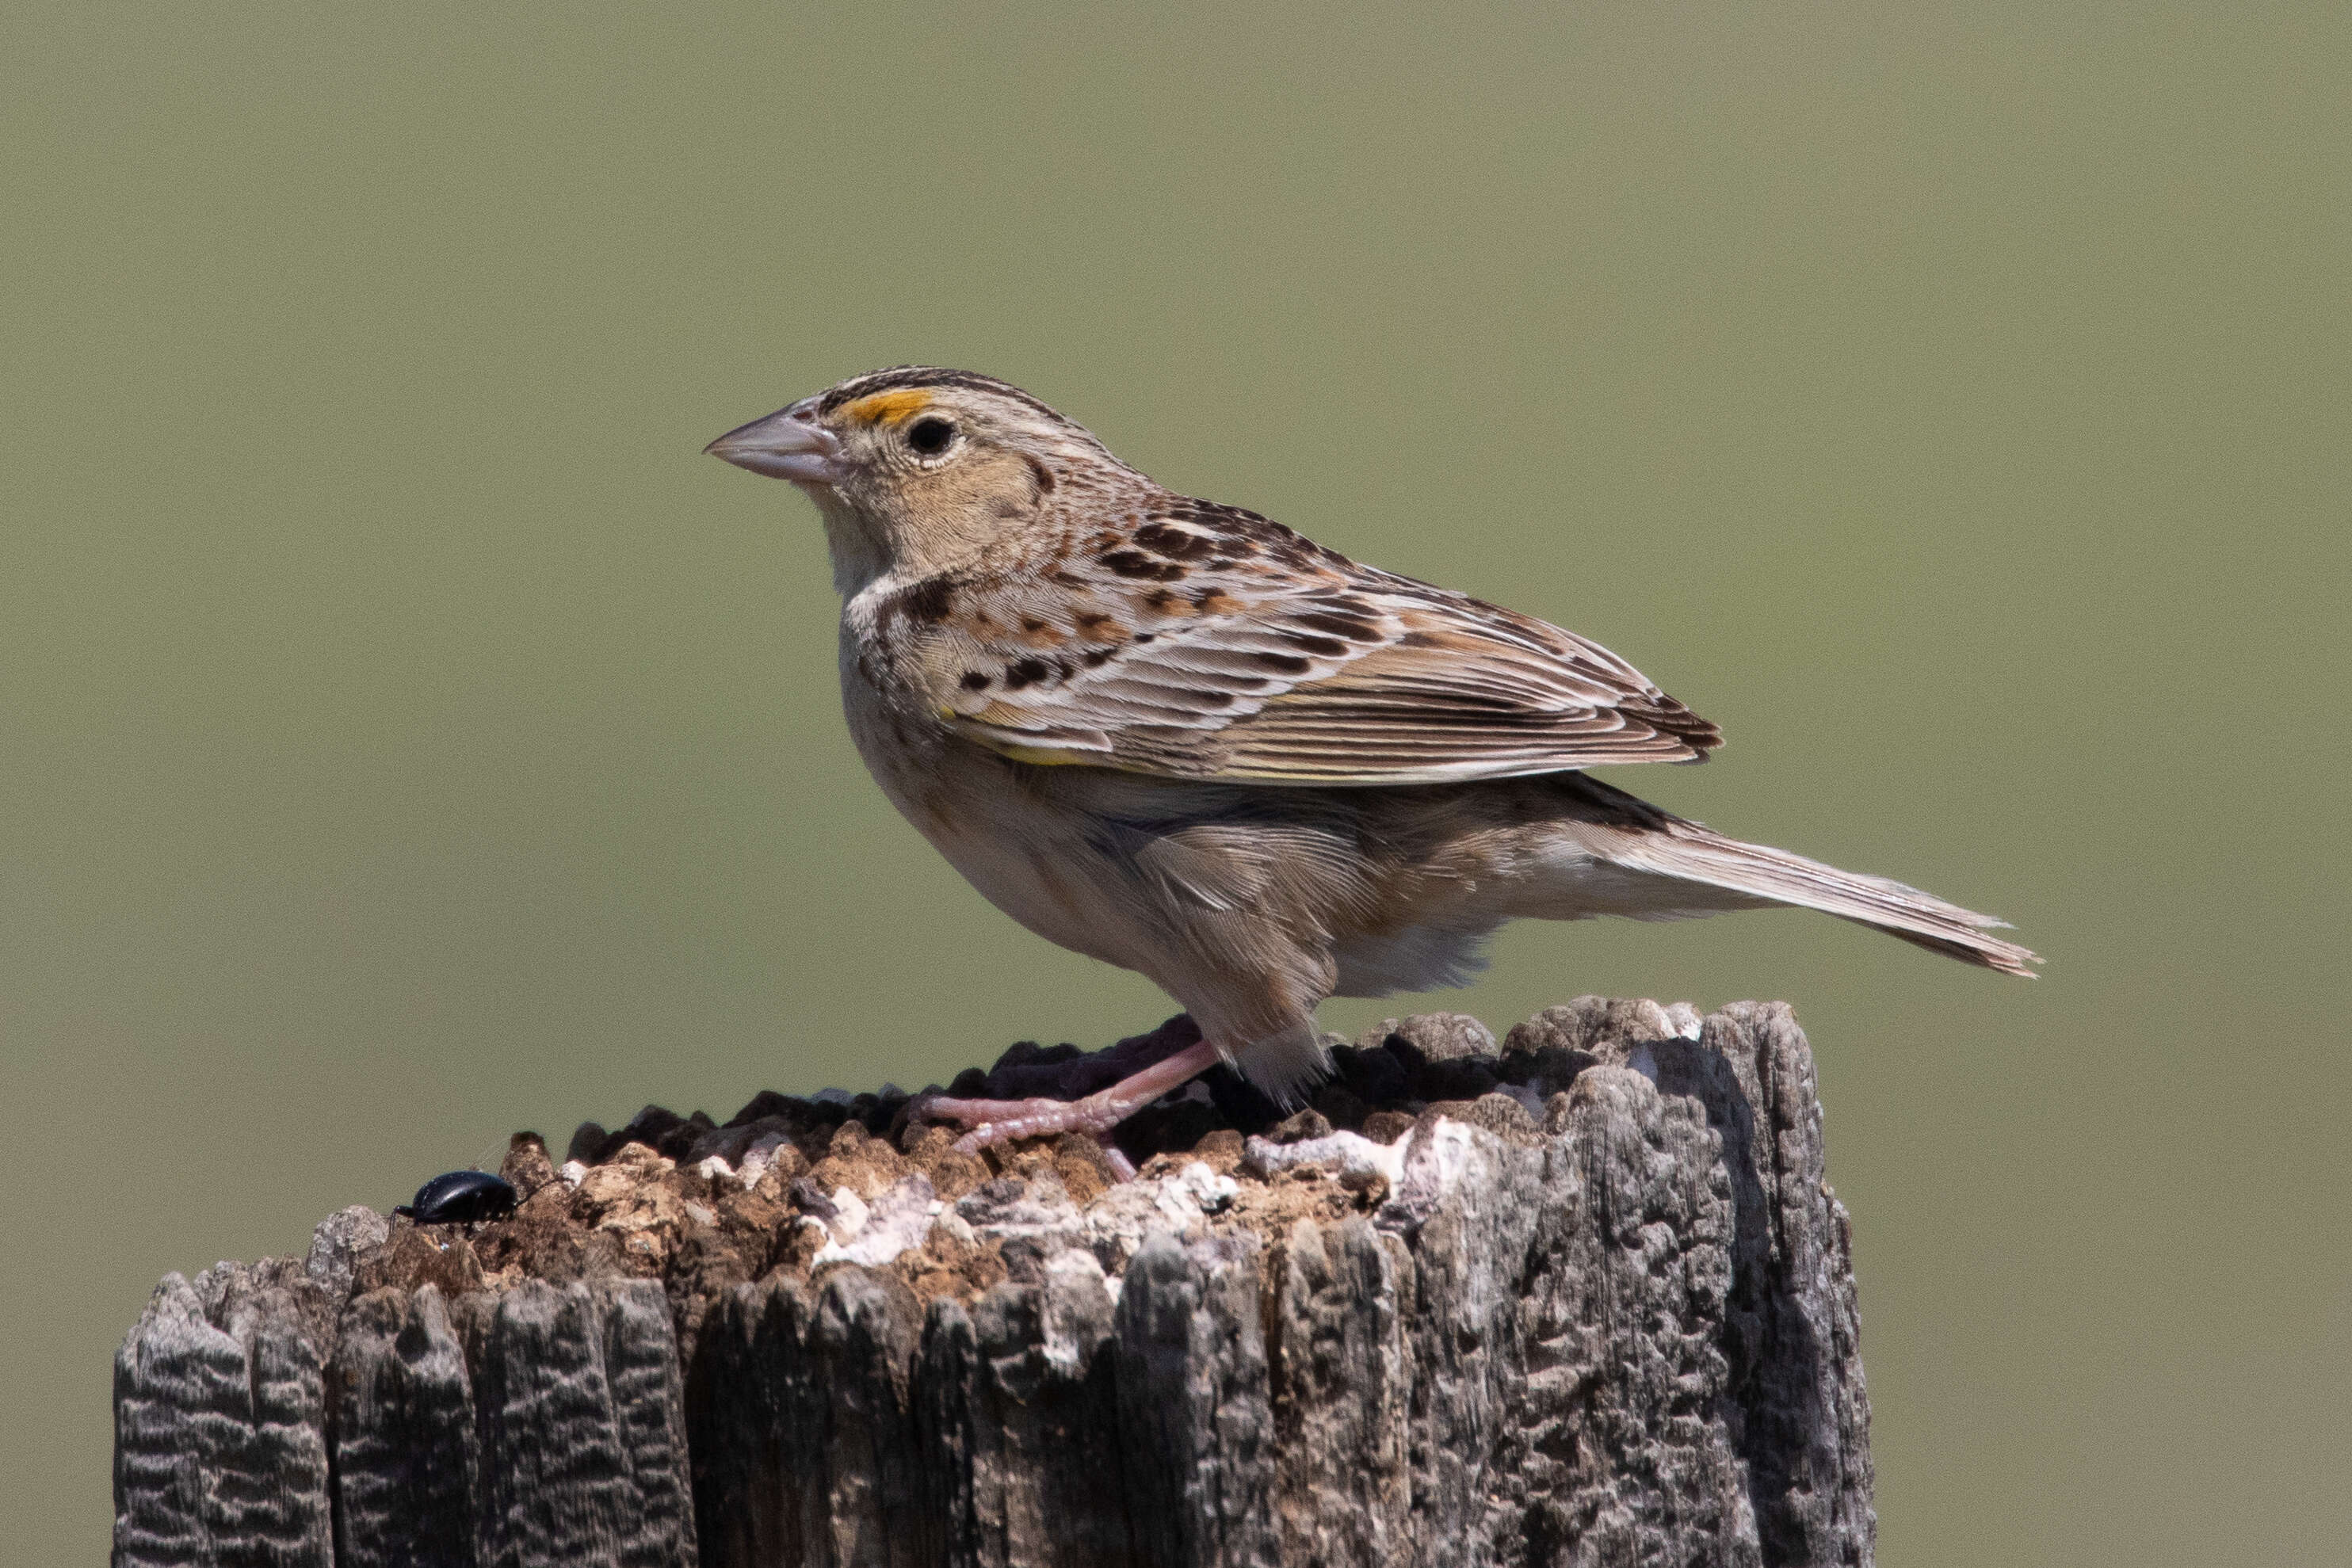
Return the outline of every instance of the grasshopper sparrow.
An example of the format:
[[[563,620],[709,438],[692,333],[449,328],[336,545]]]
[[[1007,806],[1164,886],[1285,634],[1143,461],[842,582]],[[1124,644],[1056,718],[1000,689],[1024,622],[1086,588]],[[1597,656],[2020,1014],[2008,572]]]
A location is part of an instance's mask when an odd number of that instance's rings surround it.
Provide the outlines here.
[[[929,1113],[969,1126],[965,1147],[1063,1129],[1104,1134],[1126,1115],[1222,1059],[1286,1103],[1327,1067],[1313,1016],[1321,999],[1461,983],[1480,967],[1483,939],[1509,918],[1671,918],[1782,904],[1823,911],[1970,963],[2022,977],[2035,956],[1982,932],[2001,923],[1903,885],[1724,837],[1588,777],[1601,764],[1703,760],[1720,733],[1604,648],[1538,620],[1351,560],[1251,511],[1174,495],[1119,461],[1093,434],[1015,387],[971,372],[907,366],[855,378],[718,438],[707,450],[743,468],[792,481],[818,505],[844,605],[838,658],[848,723],[864,760],[898,809],[995,905],[1047,940],[1150,977],[1201,1026],[1201,1043],[1078,1103],[934,1100]]]

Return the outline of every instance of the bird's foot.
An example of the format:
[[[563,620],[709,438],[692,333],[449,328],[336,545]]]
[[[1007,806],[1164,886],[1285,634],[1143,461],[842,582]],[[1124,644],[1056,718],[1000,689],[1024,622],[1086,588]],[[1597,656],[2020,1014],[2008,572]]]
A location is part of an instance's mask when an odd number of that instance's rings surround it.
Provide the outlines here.
[[[1012,1140],[1077,1132],[1095,1137],[1111,1157],[1112,1167],[1125,1179],[1133,1176],[1133,1166],[1110,1143],[1110,1132],[1127,1117],[1218,1062],[1220,1056],[1213,1045],[1204,1040],[1179,1051],[1102,1090],[1072,1102],[1038,1098],[1005,1101],[935,1096],[919,1103],[914,1113],[926,1120],[952,1122],[970,1129],[954,1145],[961,1153],[976,1154],[989,1146]]]

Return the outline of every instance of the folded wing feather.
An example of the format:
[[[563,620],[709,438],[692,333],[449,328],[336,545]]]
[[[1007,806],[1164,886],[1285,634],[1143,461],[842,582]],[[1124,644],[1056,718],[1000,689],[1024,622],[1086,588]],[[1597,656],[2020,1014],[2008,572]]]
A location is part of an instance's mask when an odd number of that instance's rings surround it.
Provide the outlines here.
[[[1614,763],[1701,760],[1721,735],[1608,650],[1558,627],[1407,578],[1364,568],[1254,518],[1297,544],[1280,560],[1227,547],[1228,559],[1167,565],[1166,576],[1064,578],[1051,591],[1006,577],[951,596],[923,663],[950,724],[968,737],[1024,761],[1102,766],[1161,776],[1307,784],[1375,785],[1510,777]]]

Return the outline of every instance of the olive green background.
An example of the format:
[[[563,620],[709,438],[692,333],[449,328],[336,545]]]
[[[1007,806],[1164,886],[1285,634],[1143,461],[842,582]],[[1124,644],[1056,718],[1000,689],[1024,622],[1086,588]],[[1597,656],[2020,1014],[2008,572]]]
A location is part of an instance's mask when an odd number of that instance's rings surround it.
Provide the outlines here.
[[[2334,7],[1187,9],[1181,22],[1121,10],[703,7],[16,5],[0,57],[0,1095],[14,1138],[0,1204],[0,1515],[21,1562],[94,1561],[107,1537],[110,1356],[160,1273],[300,1248],[314,1218],[495,1153],[505,1131],[623,1119],[646,1101],[726,1113],[757,1090],[923,1083],[1025,1037],[1102,1043],[1171,1010],[1149,984],[1051,948],[989,909],[887,810],[846,743],[833,682],[834,602],[809,503],[698,454],[709,436],[854,371],[910,360],[987,370],[1035,391],[1171,486],[1262,509],[1359,557],[1503,601],[1595,635],[1728,731],[1714,765],[1611,777],[1710,823],[2000,912],[2051,961],[2037,985],[1998,978],[1816,916],[1512,929],[1471,992],[1328,1007],[1332,1028],[1436,1004],[1508,1022],[1578,992],[1793,1000],[1819,1053],[1836,1186],[1854,1214],[1885,1560],[1911,1563],[2337,1561],[2352,1516],[2347,1446],[2346,736],[2352,32]]]

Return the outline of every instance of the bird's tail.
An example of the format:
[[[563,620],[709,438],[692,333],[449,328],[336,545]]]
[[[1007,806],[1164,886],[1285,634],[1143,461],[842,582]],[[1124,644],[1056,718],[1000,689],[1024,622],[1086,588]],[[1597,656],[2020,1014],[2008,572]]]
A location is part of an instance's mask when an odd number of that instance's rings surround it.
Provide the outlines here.
[[[1580,779],[1616,818],[1590,846],[1612,865],[1727,894],[1716,909],[1780,904],[1811,909],[1862,924],[1918,946],[1971,964],[2032,979],[2039,956],[2021,946],[1984,934],[2007,924],[1889,879],[1844,871],[1778,849],[1732,839],[1586,778]],[[1661,906],[1661,915],[1685,912]]]

